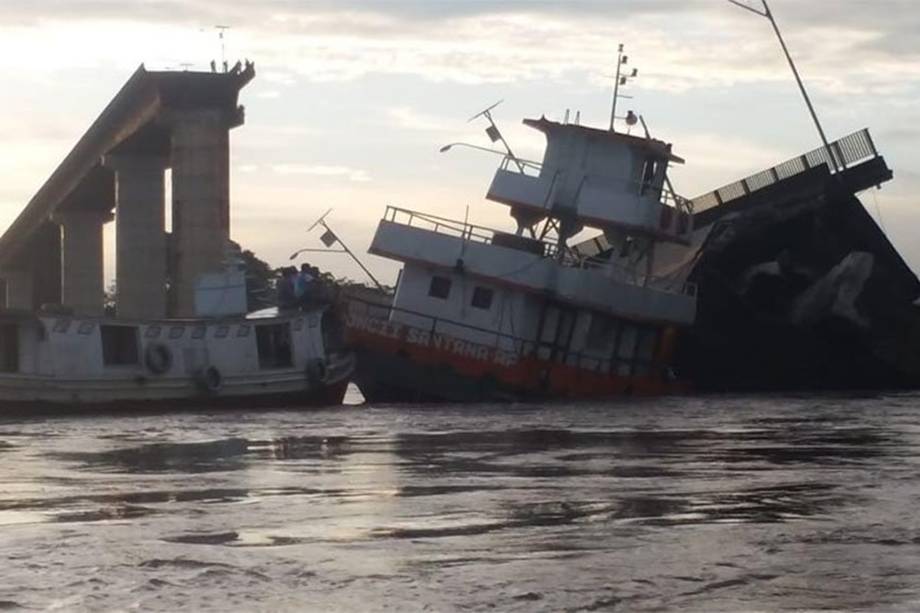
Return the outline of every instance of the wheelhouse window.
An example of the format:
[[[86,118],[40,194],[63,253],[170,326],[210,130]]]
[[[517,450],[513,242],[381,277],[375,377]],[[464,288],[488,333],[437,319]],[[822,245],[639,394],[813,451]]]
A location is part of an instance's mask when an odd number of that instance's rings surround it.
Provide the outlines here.
[[[647,158],[644,163],[642,172],[642,176],[640,190],[640,195],[644,195],[653,188],[659,169],[659,161],[654,158]]]
[[[492,304],[494,295],[494,291],[491,289],[479,286],[475,286],[471,302],[472,307],[485,310],[489,310]]]
[[[256,336],[259,365],[261,369],[287,368],[293,366],[290,323],[278,324],[260,325],[256,326]]]
[[[655,357],[655,352],[657,348],[659,336],[658,329],[651,327],[640,329],[639,338],[636,351],[635,374],[642,376],[650,374],[652,365]]]
[[[103,362],[105,366],[115,366],[134,365],[139,363],[138,340],[138,327],[130,326],[101,325],[100,332],[102,346]]]
[[[599,351],[609,351],[614,342],[617,329],[617,320],[600,314],[591,314],[591,318],[584,347],[588,350]]]
[[[451,285],[451,280],[442,276],[433,276],[429,288],[428,295],[435,298],[443,299],[447,299],[450,293]]]

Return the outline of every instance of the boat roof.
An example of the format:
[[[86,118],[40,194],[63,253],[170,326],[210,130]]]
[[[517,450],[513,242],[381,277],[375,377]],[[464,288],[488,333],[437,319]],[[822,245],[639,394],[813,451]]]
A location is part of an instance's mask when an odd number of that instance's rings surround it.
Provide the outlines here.
[[[555,132],[572,131],[580,133],[587,137],[626,144],[631,147],[642,148],[657,156],[678,164],[684,164],[685,160],[675,155],[671,151],[672,144],[656,139],[643,137],[639,137],[610,130],[605,130],[574,124],[565,124],[549,120],[544,115],[539,119],[524,119],[523,124],[548,134]]]

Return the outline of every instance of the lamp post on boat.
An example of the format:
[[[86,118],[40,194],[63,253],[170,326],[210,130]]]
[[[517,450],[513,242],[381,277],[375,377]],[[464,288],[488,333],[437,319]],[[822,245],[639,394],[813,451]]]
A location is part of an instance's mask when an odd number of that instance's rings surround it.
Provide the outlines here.
[[[466,147],[499,155],[505,157],[507,153],[503,151],[480,146],[463,142],[456,142],[445,145],[439,149],[439,153],[445,153],[455,147]]]
[[[318,226],[322,226],[326,231],[320,236],[320,241],[328,248],[337,243],[343,248],[340,250],[327,251],[327,252],[338,253],[344,252],[350,256],[373,282],[381,292],[387,292],[384,287],[355,255],[339,237],[334,233],[325,220],[326,216],[333,210],[330,208],[306,231],[310,232]],[[289,258],[292,260],[300,253],[311,251],[323,251],[318,249],[301,249],[292,254]]]
[[[521,158],[512,158],[505,152],[498,150],[463,142],[455,142],[442,146],[439,150],[440,153],[445,153],[456,147],[464,147],[494,154],[511,159],[517,164],[519,168],[525,168],[530,167],[534,169],[539,169],[541,165],[539,163]]]
[[[766,0],[761,0],[763,7],[762,11],[737,0],[727,0],[737,6],[769,20],[774,30],[803,97],[819,134],[830,163],[835,171],[840,170],[836,156],[834,156],[816,112],[782,35],[771,10]]]

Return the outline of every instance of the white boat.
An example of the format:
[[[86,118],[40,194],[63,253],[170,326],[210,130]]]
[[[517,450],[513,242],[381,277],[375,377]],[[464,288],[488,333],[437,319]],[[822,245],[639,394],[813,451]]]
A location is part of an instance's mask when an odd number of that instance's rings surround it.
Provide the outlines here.
[[[245,114],[238,102],[239,91],[255,76],[254,66],[248,62],[220,72],[147,71],[142,65],[122,88],[0,238],[0,272],[6,309],[0,312],[0,415],[16,407],[46,407],[58,411],[100,406],[119,411],[156,405],[169,409],[178,405],[294,406],[341,403],[353,366],[353,356],[344,348],[334,312],[326,307],[250,314],[245,262],[238,246],[230,240],[229,131],[243,123]],[[103,225],[115,220],[115,295],[106,317]],[[166,202],[172,212],[171,229],[166,231]],[[170,169],[170,190],[166,190],[166,168]]]
[[[186,404],[196,406],[283,407],[340,404],[354,364],[353,355],[344,349],[334,313],[325,306],[306,311],[279,312],[275,308],[246,316],[187,320],[135,321],[121,319],[7,312],[0,316],[0,413],[15,409],[49,408],[54,410],[100,408],[122,411],[148,407],[171,408]]]
[[[350,299],[346,327],[359,359],[355,380],[368,401],[477,401],[508,398],[603,397],[630,394],[658,394],[684,390],[685,382],[675,381],[670,366],[678,327],[692,325],[696,312],[696,288],[686,280],[690,262],[699,245],[694,242],[691,203],[673,192],[667,179],[668,165],[684,162],[672,153],[670,144],[648,137],[544,119],[523,121],[546,136],[547,143],[542,162],[525,161],[508,152],[494,176],[486,198],[508,208],[517,228],[504,231],[390,206],[380,221],[369,252],[403,263],[391,302]],[[490,125],[492,141],[502,139],[494,124]],[[573,242],[584,230],[590,241]]]

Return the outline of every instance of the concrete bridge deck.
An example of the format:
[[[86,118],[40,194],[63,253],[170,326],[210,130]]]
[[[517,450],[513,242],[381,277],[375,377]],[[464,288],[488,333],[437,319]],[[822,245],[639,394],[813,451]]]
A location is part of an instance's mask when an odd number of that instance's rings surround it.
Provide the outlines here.
[[[238,105],[239,91],[255,76],[254,66],[248,63],[226,72],[148,71],[141,65],[97,118],[0,239],[0,275],[6,283],[7,307],[33,310],[43,303],[58,303],[89,314],[101,312],[103,303],[102,251],[102,226],[115,215],[118,241],[116,281],[120,314],[137,316],[192,315],[194,284],[200,274],[219,270],[229,232],[229,130],[244,123],[244,110]],[[173,246],[167,262],[167,238],[164,231],[165,208],[164,169],[173,168]],[[167,301],[167,283],[173,289]]]

